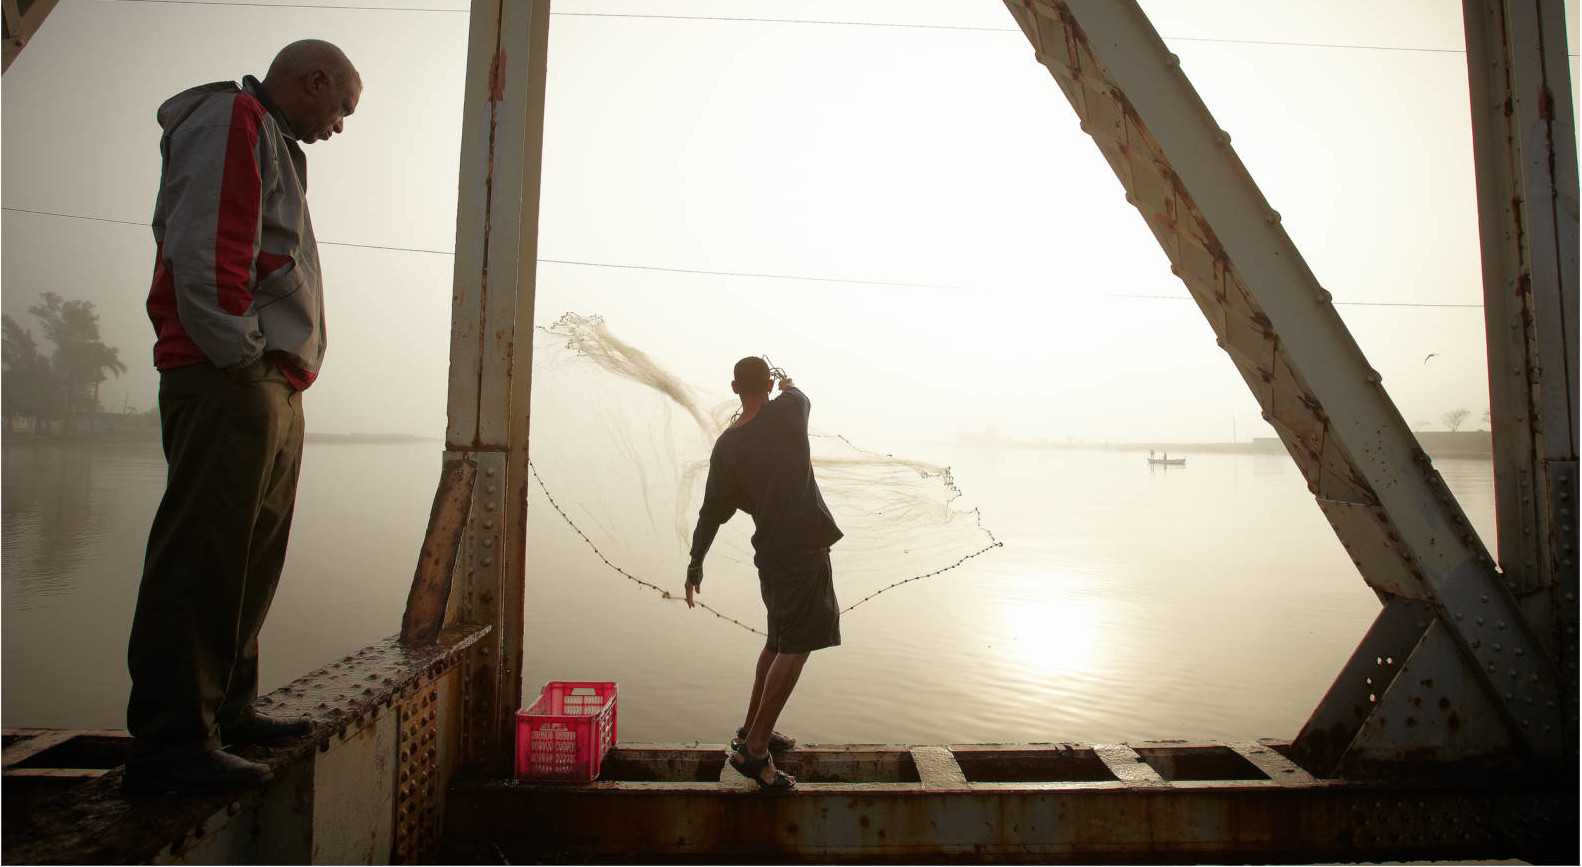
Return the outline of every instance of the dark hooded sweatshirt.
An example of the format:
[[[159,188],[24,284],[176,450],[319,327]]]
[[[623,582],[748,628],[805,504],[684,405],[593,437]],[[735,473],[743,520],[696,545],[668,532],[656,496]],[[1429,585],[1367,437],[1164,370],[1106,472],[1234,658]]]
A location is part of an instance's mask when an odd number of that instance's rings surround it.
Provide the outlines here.
[[[784,388],[780,396],[766,403],[748,423],[722,432],[712,451],[705,494],[691,548],[691,559],[701,561],[711,545],[719,527],[739,509],[753,516],[756,530],[751,539],[755,552],[754,562],[760,569],[812,551],[825,550],[843,537],[821,495],[812,469],[808,437],[809,399],[795,386]]]

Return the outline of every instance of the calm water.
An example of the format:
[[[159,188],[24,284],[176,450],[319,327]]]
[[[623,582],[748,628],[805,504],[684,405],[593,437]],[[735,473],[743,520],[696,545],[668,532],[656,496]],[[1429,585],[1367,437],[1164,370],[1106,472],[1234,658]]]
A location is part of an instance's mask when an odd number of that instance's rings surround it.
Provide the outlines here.
[[[1187,469],[1149,469],[1140,454],[1102,451],[1033,451],[932,447],[917,456],[947,464],[1006,546],[951,573],[892,592],[843,617],[844,647],[814,654],[780,726],[810,742],[967,742],[1293,736],[1379,608],[1321,516],[1291,462],[1282,455],[1192,455]],[[71,445],[12,442],[3,447],[3,722],[9,726],[122,727],[126,681],[124,653],[148,523],[162,490],[164,465],[156,443]],[[536,495],[531,502],[525,679],[531,693],[545,679],[608,679],[620,682],[623,740],[719,741],[739,723],[760,639],[677,603],[665,603],[605,570]],[[263,637],[262,686],[267,690],[396,631],[438,473],[440,443],[389,445],[308,444],[287,570]],[[1492,469],[1486,461],[1440,460],[1436,463],[1485,540],[1493,539]],[[722,569],[705,582],[705,600],[754,624],[763,621],[756,583]],[[682,563],[624,564],[659,584],[680,584]],[[833,556],[840,588],[841,547]]]

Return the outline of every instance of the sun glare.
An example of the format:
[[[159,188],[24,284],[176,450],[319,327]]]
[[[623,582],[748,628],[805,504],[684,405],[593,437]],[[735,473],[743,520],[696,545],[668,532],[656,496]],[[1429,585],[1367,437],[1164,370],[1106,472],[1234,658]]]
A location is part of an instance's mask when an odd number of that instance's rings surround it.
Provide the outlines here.
[[[1025,671],[1048,675],[1085,673],[1096,659],[1099,642],[1099,619],[1092,603],[1081,599],[1066,599],[1057,604],[1019,599],[1006,599],[1001,610],[1006,635],[1010,640],[1005,645],[1007,655]]]

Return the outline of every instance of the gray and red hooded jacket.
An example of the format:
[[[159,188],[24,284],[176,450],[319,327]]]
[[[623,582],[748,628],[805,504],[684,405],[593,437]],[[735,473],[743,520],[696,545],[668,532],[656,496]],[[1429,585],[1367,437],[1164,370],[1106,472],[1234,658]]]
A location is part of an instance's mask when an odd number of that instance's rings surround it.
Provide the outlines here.
[[[147,306],[156,334],[153,362],[162,371],[208,362],[221,369],[250,363],[267,354],[297,389],[307,388],[319,372],[326,344],[321,271],[306,198],[306,159],[284,116],[271,107],[257,80],[249,76],[241,84],[222,82],[187,89],[160,106],[162,174],[152,227],[157,246],[153,283]]]

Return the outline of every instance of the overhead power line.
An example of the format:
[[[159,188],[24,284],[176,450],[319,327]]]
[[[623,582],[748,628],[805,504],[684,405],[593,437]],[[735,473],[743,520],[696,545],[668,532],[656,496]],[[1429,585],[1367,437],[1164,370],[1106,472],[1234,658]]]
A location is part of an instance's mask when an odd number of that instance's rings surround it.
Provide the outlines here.
[[[906,30],[929,30],[994,33],[1021,33],[1020,28],[945,24],[753,16],[731,16],[575,11],[551,11],[551,17],[569,17],[614,19],[835,26]],[[467,8],[378,6],[337,3],[275,3],[252,0],[99,0],[105,2],[224,7],[275,8],[412,13],[466,14]],[[1327,42],[1163,35],[1164,39],[1172,41],[1223,44],[1441,54],[1465,54],[1465,49]]]
[[[150,4],[188,6],[273,8],[357,11],[462,14],[469,12],[468,8],[444,7],[401,7],[358,5],[333,3],[289,3],[247,2],[247,0],[231,0],[99,0],[102,2],[145,3]]]
[[[777,273],[722,271],[624,263],[613,263],[538,257],[537,262],[572,266],[730,277],[789,280],[795,281],[943,290],[960,290],[968,287],[945,284],[927,284]],[[145,222],[6,206],[0,211],[149,228]],[[320,245],[446,256],[454,256],[453,251],[437,249],[366,243],[319,240]],[[1482,308],[1481,304],[1424,303],[1408,302],[1334,301],[1335,305],[1346,306],[1400,307],[1413,308]],[[1135,293],[1109,293],[1107,297],[1191,301],[1191,296]]]
[[[551,16],[598,18],[615,18],[684,21],[728,22],[733,23],[764,23],[927,30],[1021,33],[1019,28],[960,25],[827,19],[808,19],[769,17],[723,16],[629,13],[568,12],[551,12]]]
[[[723,271],[639,264],[602,262],[539,257],[536,262],[573,266],[688,274],[698,275],[831,283],[846,285],[861,285],[923,289],[958,289],[962,287],[939,284],[926,284],[898,281],[890,281],[779,273]],[[446,256],[453,256],[454,252],[449,250],[381,244],[324,240],[316,241],[319,245]],[[150,226],[146,222],[4,206],[2,211],[60,218],[132,226],[146,229]]]

